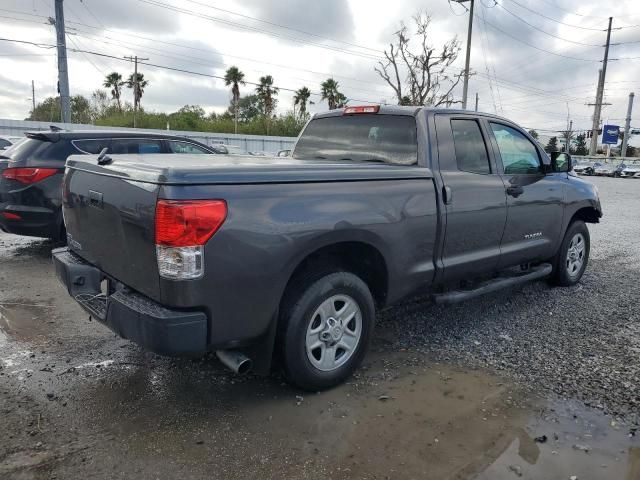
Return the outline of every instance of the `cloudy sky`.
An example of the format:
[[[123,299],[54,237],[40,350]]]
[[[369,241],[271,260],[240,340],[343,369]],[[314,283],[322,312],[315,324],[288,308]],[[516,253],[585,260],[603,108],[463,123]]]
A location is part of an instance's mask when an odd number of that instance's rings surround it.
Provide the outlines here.
[[[313,93],[319,92],[321,81],[333,75],[352,104],[367,102],[394,102],[391,89],[372,70],[402,21],[409,22],[412,14],[422,7],[432,16],[432,43],[436,47],[457,34],[465,44],[468,13],[463,5],[443,0],[136,0],[64,0],[68,48],[107,55],[69,51],[70,93],[88,95],[101,86],[105,74],[116,70],[127,76],[134,68],[121,58],[130,54],[151,59],[139,68],[150,82],[142,101],[146,110],[173,111],[186,104],[200,104],[208,111],[224,111],[231,95],[222,81],[205,75],[221,76],[229,65],[237,65],[252,83],[262,75],[271,74],[280,88],[279,111],[292,109],[292,93],[287,90],[307,85]],[[565,128],[568,113],[576,130],[589,128],[596,83],[604,49],[608,14],[614,17],[608,74],[603,121],[623,126],[629,91],[640,91],[640,4],[633,0],[476,0],[469,94],[471,106],[477,91],[480,110],[499,113],[543,134]],[[0,5],[0,38],[32,42],[41,46],[0,40],[0,118],[25,119],[31,107],[31,80],[35,80],[36,100],[55,94],[57,77],[55,49],[44,47],[55,44],[55,31],[46,18],[53,16],[53,0],[1,0]],[[314,94],[312,112],[328,108]],[[461,52],[451,71],[462,69],[465,55]],[[183,73],[159,67],[166,67],[203,74]],[[251,93],[252,85],[243,87],[242,94]],[[636,103],[636,116],[640,116],[640,99]],[[631,123],[640,128],[640,120]]]

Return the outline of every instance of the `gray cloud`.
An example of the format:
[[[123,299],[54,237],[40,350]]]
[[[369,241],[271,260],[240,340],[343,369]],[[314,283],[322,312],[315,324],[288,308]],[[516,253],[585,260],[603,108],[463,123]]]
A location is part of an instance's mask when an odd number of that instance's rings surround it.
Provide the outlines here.
[[[349,41],[353,39],[354,25],[352,13],[347,2],[343,0],[271,0],[267,1],[261,0],[245,0],[244,4],[250,6],[251,10],[255,12],[252,16],[277,24],[291,26],[299,30],[310,32],[322,36],[335,39]],[[314,37],[306,37],[302,34],[266,25],[262,23],[254,23],[258,27],[280,32],[284,35],[305,38],[315,42],[321,41]]]

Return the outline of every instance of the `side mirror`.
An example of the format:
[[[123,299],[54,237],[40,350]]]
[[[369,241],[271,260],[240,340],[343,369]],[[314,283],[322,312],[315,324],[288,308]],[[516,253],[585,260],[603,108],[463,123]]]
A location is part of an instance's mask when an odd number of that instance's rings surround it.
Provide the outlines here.
[[[568,172],[572,170],[573,166],[571,157],[568,153],[564,152],[551,152],[551,157],[552,171],[557,172]]]

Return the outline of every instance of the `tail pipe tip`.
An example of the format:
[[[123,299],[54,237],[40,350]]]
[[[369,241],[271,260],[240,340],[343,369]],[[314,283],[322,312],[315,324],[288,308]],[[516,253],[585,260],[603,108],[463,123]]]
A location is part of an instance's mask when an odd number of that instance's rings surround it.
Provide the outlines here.
[[[248,357],[242,353],[236,350],[217,350],[216,354],[219,360],[226,366],[237,374],[243,375],[251,371],[254,362]]]

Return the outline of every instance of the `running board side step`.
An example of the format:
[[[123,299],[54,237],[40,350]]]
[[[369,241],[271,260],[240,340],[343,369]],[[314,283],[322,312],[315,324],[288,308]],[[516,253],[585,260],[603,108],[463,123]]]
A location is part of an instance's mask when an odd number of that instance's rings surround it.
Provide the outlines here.
[[[483,283],[476,288],[471,290],[454,290],[442,293],[432,295],[433,301],[437,304],[449,304],[458,303],[464,301],[505,288],[510,287],[549,276],[552,272],[552,265],[548,263],[544,263],[534,267],[527,272],[519,275],[499,277]]]

